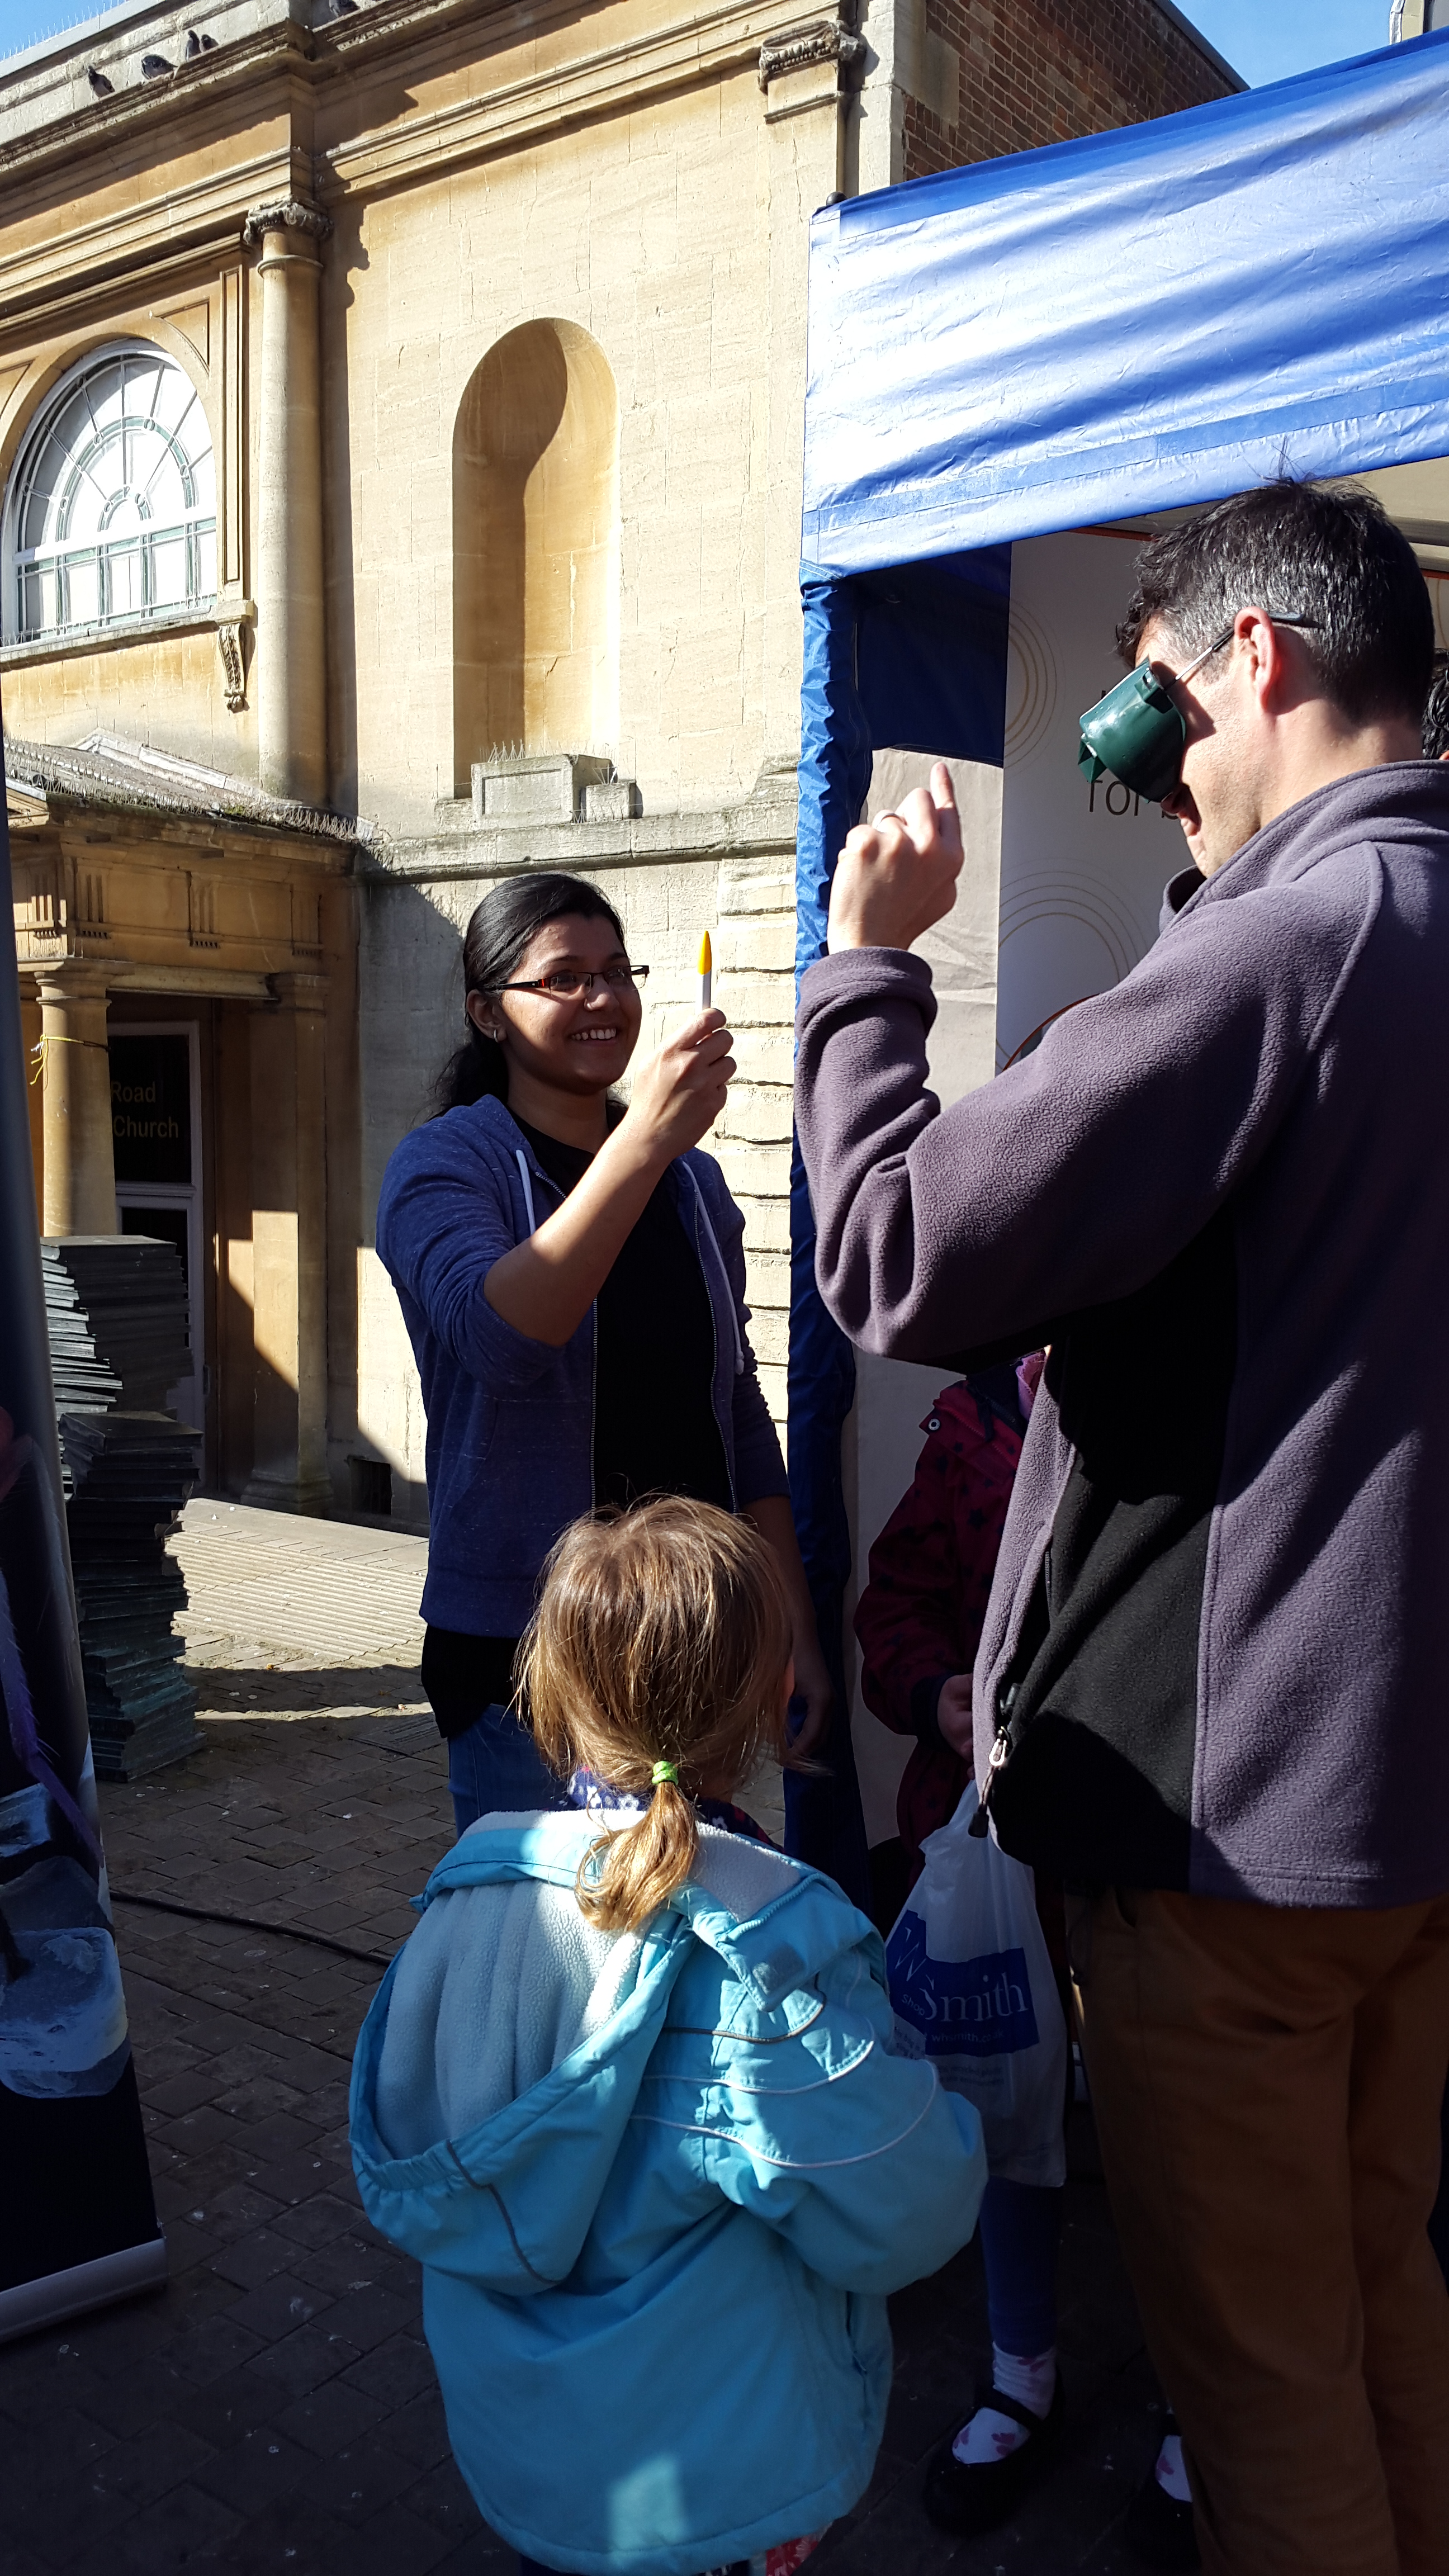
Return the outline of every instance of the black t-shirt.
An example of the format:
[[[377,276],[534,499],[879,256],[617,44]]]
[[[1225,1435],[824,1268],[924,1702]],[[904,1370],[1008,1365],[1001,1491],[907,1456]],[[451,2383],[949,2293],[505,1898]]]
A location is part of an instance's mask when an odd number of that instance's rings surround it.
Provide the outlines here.
[[[733,1508],[724,1444],[711,1405],[716,1336],[711,1305],[695,1245],[673,1203],[670,1177],[665,1174],[630,1232],[597,1299],[593,1475],[595,1504],[628,1504],[651,1492],[680,1493],[729,1509]],[[593,1156],[518,1122],[544,1171],[566,1195],[578,1183]]]
[[[673,1202],[669,1175],[664,1176],[630,1232],[596,1301],[593,1485],[596,1505],[626,1505],[654,1492],[686,1494],[729,1510],[733,1503],[724,1444],[711,1404],[716,1352],[714,1318],[695,1243]],[[472,1637],[429,1629],[423,1678],[444,1736],[461,1734],[491,1701],[509,1701],[517,1639]],[[576,1185],[593,1156],[517,1121],[544,1172],[566,1194]]]

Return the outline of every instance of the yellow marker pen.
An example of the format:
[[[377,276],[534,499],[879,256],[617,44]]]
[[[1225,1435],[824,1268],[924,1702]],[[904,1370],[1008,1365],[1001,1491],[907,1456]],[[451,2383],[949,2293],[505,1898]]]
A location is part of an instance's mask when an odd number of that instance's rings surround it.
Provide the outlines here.
[[[702,937],[698,960],[698,970],[701,981],[700,1006],[702,1010],[710,1009],[712,1001],[712,953],[710,935],[706,929]]]

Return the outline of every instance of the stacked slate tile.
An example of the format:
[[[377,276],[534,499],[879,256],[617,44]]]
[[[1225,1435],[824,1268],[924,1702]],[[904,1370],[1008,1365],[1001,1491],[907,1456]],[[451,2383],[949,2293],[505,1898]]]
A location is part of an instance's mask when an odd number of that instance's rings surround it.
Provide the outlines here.
[[[167,1391],[189,1370],[187,1294],[179,1255],[172,1244],[136,1235],[44,1239],[41,1249],[52,1368],[92,1745],[97,1776],[126,1782],[180,1758],[198,1745],[194,1694],[180,1665],[185,1644],[174,1624],[187,1599],[182,1571],[164,1543],[198,1477],[200,1435],[167,1409]]]

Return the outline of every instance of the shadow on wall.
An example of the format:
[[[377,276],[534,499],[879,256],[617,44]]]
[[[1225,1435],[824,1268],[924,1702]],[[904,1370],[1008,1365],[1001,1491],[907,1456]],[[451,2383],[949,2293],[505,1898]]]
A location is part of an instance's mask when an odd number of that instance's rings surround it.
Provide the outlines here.
[[[429,1114],[433,1082],[465,1031],[460,934],[484,884],[468,878],[424,888],[406,881],[369,878],[363,886],[359,912],[359,1014],[368,1036],[360,1051],[361,1145],[359,1255],[357,1265],[357,1428],[368,1450],[391,1466],[390,1519],[399,1530],[425,1531],[427,1524],[421,1403],[400,1307],[375,1252],[377,1203],[388,1159],[400,1139]]]
[[[612,372],[598,344],[574,323],[540,320],[518,327],[494,345],[468,383],[454,434],[454,720],[456,793],[468,794],[472,762],[503,750],[613,750],[618,731],[618,402]]]
[[[368,1033],[360,1068],[362,1115],[362,1244],[374,1244],[377,1201],[388,1158],[404,1134],[432,1114],[434,1081],[466,1032],[461,936],[486,883],[469,878],[423,887],[404,880],[378,878],[366,882],[359,910],[359,1013]]]
[[[337,812],[355,815],[359,807],[357,634],[355,548],[352,485],[352,391],[348,360],[348,338],[360,298],[358,281],[370,272],[370,259],[361,239],[363,208],[358,204],[338,207],[329,287],[324,289],[322,318],[324,379],[328,396],[323,406],[324,476],[328,524],[325,552],[329,651],[328,753],[330,801]]]

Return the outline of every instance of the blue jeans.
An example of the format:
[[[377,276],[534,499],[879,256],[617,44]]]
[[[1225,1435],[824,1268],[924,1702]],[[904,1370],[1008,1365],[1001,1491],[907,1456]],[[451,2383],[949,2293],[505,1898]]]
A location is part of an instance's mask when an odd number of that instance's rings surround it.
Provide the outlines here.
[[[481,1816],[492,1812],[563,1808],[568,1803],[562,1785],[541,1760],[529,1730],[508,1707],[494,1702],[465,1731],[448,1740],[449,1782],[458,1837]]]
[[[1015,2356],[1036,2356],[1055,2344],[1057,2327],[1056,2278],[1063,2195],[1061,2188],[1026,2185],[995,2175],[988,2182],[980,2210],[979,2237],[986,2275],[990,2331],[996,2348]]]

